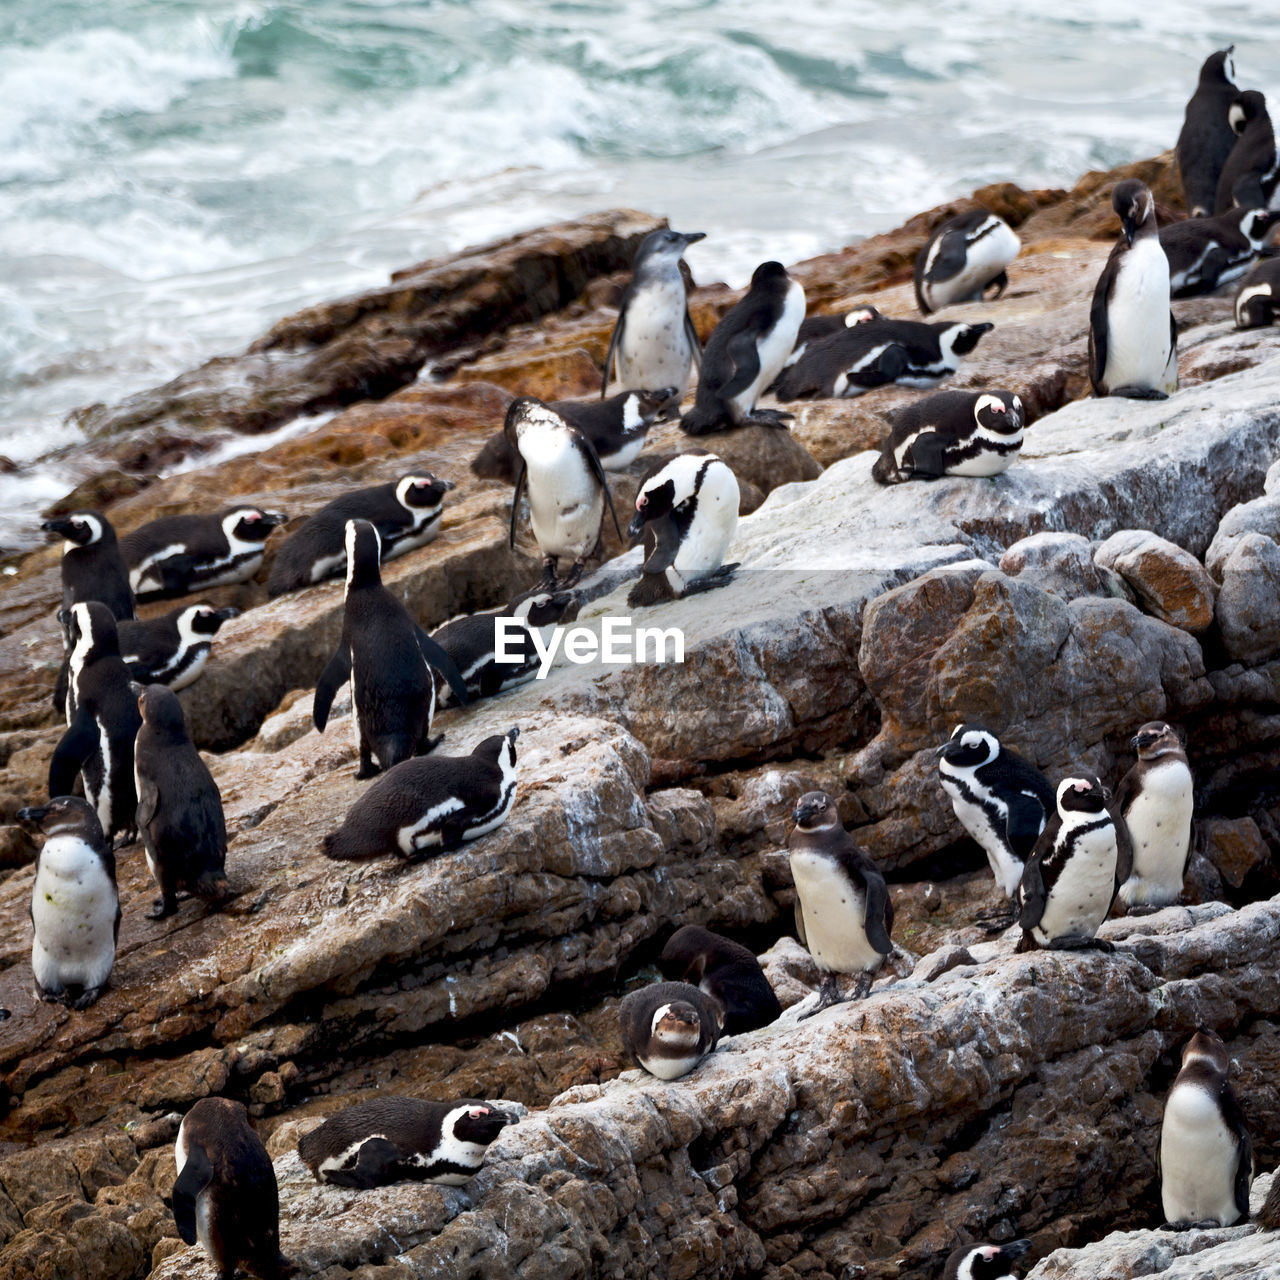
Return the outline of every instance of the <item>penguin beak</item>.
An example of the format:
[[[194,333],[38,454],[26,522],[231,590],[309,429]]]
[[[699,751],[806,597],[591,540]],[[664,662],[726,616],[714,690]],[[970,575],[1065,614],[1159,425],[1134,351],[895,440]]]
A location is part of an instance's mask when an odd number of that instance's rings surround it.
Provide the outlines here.
[[[644,516],[639,512],[637,512],[627,527],[627,532],[631,545],[635,545],[636,541],[642,534],[645,522]]]
[[[454,490],[456,486],[454,481],[443,479],[437,479],[436,483],[442,487],[446,492]]]
[[[706,238],[706,233],[700,232],[694,233],[681,233],[686,247],[690,245]]]
[[[261,523],[268,528],[274,528],[287,523],[289,517],[285,512],[264,512]]]
[[[38,825],[43,821],[49,811],[48,806],[35,806],[24,808],[18,812],[16,816],[19,822]]]
[[[70,519],[66,517],[59,517],[46,520],[41,524],[41,531],[65,537],[69,536],[70,530]]]
[[[1134,211],[1131,210],[1122,217],[1122,227],[1128,246],[1132,247],[1136,230],[1136,223]]]
[[[1013,1259],[1023,1256],[1031,1250],[1032,1242],[1028,1239],[1021,1239],[1000,1246],[1000,1253],[1003,1258]]]
[[[239,616],[240,612],[237,608],[228,606],[214,611],[212,616],[217,619],[220,623],[228,621]]]
[[[507,733],[506,736],[509,742],[514,745],[518,738],[520,731],[517,726],[513,726]]]

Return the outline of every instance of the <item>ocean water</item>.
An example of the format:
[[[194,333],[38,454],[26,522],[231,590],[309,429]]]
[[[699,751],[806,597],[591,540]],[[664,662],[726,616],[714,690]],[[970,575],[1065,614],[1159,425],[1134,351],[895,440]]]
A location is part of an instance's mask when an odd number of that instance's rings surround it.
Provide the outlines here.
[[[1087,168],[1112,165],[1171,146],[1204,55],[1234,40],[1241,85],[1268,90],[1280,61],[1280,31],[1270,5],[1181,0],[1143,7],[1093,0],[1056,5],[1018,0],[788,0],[623,0],[535,3],[530,0],[112,0],[9,0],[0,7],[0,451],[21,465],[0,481],[0,545],[30,542],[36,510],[68,487],[54,452],[78,441],[68,411],[152,385],[211,355],[240,348],[280,316],[309,303],[382,282],[398,266],[545,222],[620,204],[668,215],[677,227],[709,233],[688,255],[697,278],[742,284],[761,259],[793,260],[840,246],[987,181],[1066,185]]]

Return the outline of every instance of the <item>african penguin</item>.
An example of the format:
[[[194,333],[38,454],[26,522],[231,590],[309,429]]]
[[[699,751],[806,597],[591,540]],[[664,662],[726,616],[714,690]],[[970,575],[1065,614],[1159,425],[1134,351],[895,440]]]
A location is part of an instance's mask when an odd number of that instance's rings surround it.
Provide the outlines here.
[[[117,620],[133,619],[135,615],[134,597],[114,529],[105,516],[97,512],[85,511],[46,520],[40,527],[46,532],[60,536],[65,540],[61,562],[62,606],[65,610],[78,603],[101,602]]]
[[[938,228],[917,256],[914,272],[915,294],[920,311],[926,315],[957,302],[981,302],[989,289],[995,288],[997,299],[1008,286],[1007,268],[1020,252],[1021,242],[1007,222],[983,207],[949,219]]]
[[[1239,92],[1234,80],[1233,45],[1209,55],[1202,65],[1196,90],[1187,104],[1183,125],[1176,144],[1176,159],[1187,209],[1192,218],[1208,216],[1214,212],[1219,175],[1237,140],[1227,115]]]
[[[1280,211],[1250,208],[1232,210],[1218,216],[1190,219],[1167,225],[1159,230],[1160,243],[1169,261],[1172,298],[1183,298],[1207,294],[1243,276],[1263,248],[1273,228],[1280,223]]]
[[[781,399],[853,397],[891,382],[914,387],[931,388],[956,371],[962,357],[972,352],[982,337],[995,327],[990,323],[970,324],[961,321],[929,322],[877,319],[846,329],[811,344],[804,357],[780,378],[776,395]]]
[[[69,663],[68,727],[56,747],[49,769],[49,794],[54,797],[71,794],[77,772],[82,776],[86,798],[95,810],[108,842],[123,832],[127,843],[134,838],[136,799],[134,775],[134,742],[141,722],[128,670],[120,656],[116,623],[108,608],[97,601],[71,606],[70,632],[72,644]]]
[[[694,436],[745,425],[783,426],[791,415],[756,408],[757,400],[777,377],[794,349],[805,314],[805,292],[778,261],[769,261],[756,268],[746,295],[720,319],[706,344],[694,407],[681,419],[681,428]]]
[[[532,633],[562,623],[569,615],[576,616],[579,603],[572,593],[535,592],[518,597],[502,608],[448,621],[430,634],[455,663],[471,699],[491,696],[534,679],[541,661]],[[514,638],[508,633],[504,638],[506,652],[518,651],[518,658],[502,661],[498,659],[498,619],[515,619],[523,626],[523,634]],[[452,690],[445,683],[436,691],[441,707],[452,702]]]
[[[606,356],[600,396],[604,399],[612,382],[621,390],[642,390],[668,386],[673,389],[668,400],[677,404],[689,385],[693,368],[701,366],[701,346],[688,309],[687,285],[679,264],[687,247],[705,238],[705,233],[682,233],[669,229],[659,229],[646,236],[634,257],[632,278],[623,294]]]
[[[468,702],[465,686],[450,657],[416,623],[400,600],[382,584],[380,573],[380,540],[376,527],[366,520],[349,520],[346,525],[346,581],[342,635],[337,648],[321,674],[314,695],[313,722],[323,734],[335,695],[342,684],[350,680],[353,724],[359,752],[358,779],[368,778],[411,757],[431,751],[441,739],[429,736],[435,709],[434,668],[442,672],[461,704]]]
[[[688,1074],[715,1049],[721,1034],[725,1013],[720,1002],[699,988],[683,982],[661,982],[630,992],[621,1002],[619,1014],[623,1043],[634,1060],[648,1073],[660,1079],[670,1081]]]
[[[1131,914],[1143,914],[1179,901],[1192,844],[1193,779],[1187,758],[1176,731],[1165,722],[1150,722],[1140,727],[1132,742],[1139,759],[1122,780],[1116,792],[1114,808],[1127,827],[1133,852],[1132,873],[1118,891]]]
[[[810,344],[826,338],[846,328],[870,321],[884,318],[877,308],[866,303],[847,312],[834,315],[817,315],[807,317],[801,324],[794,348],[783,366],[784,371],[799,361]],[[772,391],[776,389],[777,379],[767,390]]]
[[[160,919],[176,913],[180,891],[220,902],[227,894],[225,863],[227,839],[221,796],[209,770],[188,735],[178,695],[159,683],[139,688],[137,703],[142,721],[137,737],[134,755],[138,829],[145,849],[147,865],[162,895],[155,903],[151,918]]]
[[[163,516],[120,538],[120,551],[129,569],[130,584],[139,601],[179,596],[215,587],[245,582],[252,578],[262,564],[266,540],[272,531],[288,519],[283,513],[266,511],[254,505],[239,505],[216,514]]]
[[[468,756],[446,757],[438,754],[404,761],[376,780],[349,810],[340,828],[324,837],[323,852],[330,858],[345,860],[370,858],[393,852],[410,859],[436,850],[448,852],[493,830],[505,821],[515,801],[517,776],[515,744],[519,729],[513,728],[504,735],[488,736]]]
[[[487,1148],[516,1117],[477,1099],[443,1102],[391,1096],[361,1102],[336,1113],[298,1140],[298,1156],[319,1182],[362,1190],[408,1180],[451,1186],[463,1186],[480,1168]]]
[[[1028,1253],[1033,1243],[1025,1238],[1002,1245],[968,1245],[955,1250],[949,1255],[943,1274],[943,1280],[1017,1280],[1013,1268],[1014,1261]]]
[[[1271,257],[1258,262],[1242,280],[1235,301],[1234,309],[1235,323],[1238,330],[1269,326],[1280,320],[1280,257]]]
[[[143,684],[164,684],[175,690],[184,689],[198,678],[207,662],[213,638],[224,622],[238,616],[239,610],[230,607],[215,609],[205,603],[179,607],[165,614],[149,619],[118,623],[118,635],[122,658],[133,679]]]
[[[1229,1081],[1230,1059],[1223,1041],[1212,1031],[1200,1029],[1184,1047],[1181,1068],[1166,1099],[1160,1135],[1159,1159],[1162,1206],[1166,1225],[1177,1229],[1225,1227],[1248,1218],[1253,1166],[1252,1142],[1245,1118]]]
[[[273,1280],[290,1275],[295,1270],[279,1249],[279,1191],[271,1159],[251,1125],[244,1105],[222,1097],[207,1097],[195,1102],[181,1123],[175,1144],[176,1177],[172,1192],[172,1209],[181,1239],[188,1244],[199,1243],[212,1262],[220,1280],[231,1280],[239,1267],[262,1280]]]
[[[1096,948],[1109,951],[1112,947],[1094,936],[1107,916],[1120,884],[1129,876],[1132,858],[1124,825],[1115,821],[1107,808],[1108,794],[1096,778],[1068,777],[1058,784],[1055,809],[1026,863],[1018,888],[1019,924],[1024,932],[1016,950]]]
[[[73,1009],[85,1009],[101,996],[113,966],[121,916],[116,879],[116,860],[93,808],[81,798],[57,795],[45,805],[25,808],[17,813],[18,821],[38,826],[47,838],[37,858],[30,911],[34,932],[31,960],[36,995],[42,1000],[61,1003]]]
[[[732,469],[715,455],[699,450],[681,454],[649,474],[641,483],[628,533],[632,541],[644,537],[645,555],[641,580],[628,593],[628,606],[637,607],[716,588],[730,581],[736,564],[724,565],[724,558],[736,530],[740,498],[739,487]]]
[[[550,407],[532,397],[521,397],[511,403],[503,429],[521,457],[512,501],[510,543],[513,548],[521,494],[527,485],[530,523],[543,560],[542,586],[548,590],[572,587],[582,576],[586,560],[602,541],[603,512],[606,502],[620,540],[622,536],[606,478],[597,454],[590,441]],[[560,558],[572,558],[573,567],[567,576],[557,584],[557,565]]]
[[[834,799],[822,792],[809,792],[799,799],[794,814],[795,826],[789,841],[791,870],[796,890],[796,918],[800,939],[824,974],[819,1000],[806,1018],[842,1000],[835,974],[859,974],[854,1000],[867,996],[875,973],[894,949],[890,937],[894,913],[883,876],[843,828]]]
[[[986,854],[997,885],[1006,898],[1014,899],[1026,862],[1055,809],[1054,790],[1041,772],[978,723],[957,725],[950,739],[938,749],[939,782],[951,801],[957,819]],[[1015,912],[1011,909],[978,917],[978,922],[995,930],[1012,924]]]
[[[1280,183],[1280,165],[1273,128],[1263,94],[1255,90],[1247,90],[1239,95],[1229,107],[1228,118],[1237,138],[1221,172],[1216,195],[1215,212],[1221,215],[1234,207],[1265,209],[1269,207]]]
[[[895,415],[891,432],[881,446],[881,454],[872,467],[872,475],[881,484],[896,484],[915,478],[933,479],[943,476],[990,477],[1004,472],[1011,464],[1022,446],[1025,415],[1020,397],[1006,389],[987,392],[945,391],[906,406]]]
[[[1097,282],[1090,312],[1089,373],[1095,395],[1145,399],[1163,399],[1177,388],[1176,324],[1170,308],[1170,267],[1160,241],[1152,194],[1142,182],[1131,179],[1116,184],[1112,204],[1122,223],[1122,236],[1118,239]]]
[[[316,512],[284,540],[273,563],[268,582],[268,595],[273,597],[302,588],[343,572],[346,564],[345,531],[348,520],[365,519],[376,527],[381,541],[381,557],[385,562],[430,543],[439,532],[444,495],[455,487],[453,482],[425,474],[404,476],[399,480],[344,494]]]
[[[666,943],[658,963],[665,979],[694,985],[717,1000],[725,1010],[723,1032],[727,1036],[749,1032],[770,1024],[782,1015],[781,1005],[755,954],[745,946],[699,926],[687,925],[677,930]]]

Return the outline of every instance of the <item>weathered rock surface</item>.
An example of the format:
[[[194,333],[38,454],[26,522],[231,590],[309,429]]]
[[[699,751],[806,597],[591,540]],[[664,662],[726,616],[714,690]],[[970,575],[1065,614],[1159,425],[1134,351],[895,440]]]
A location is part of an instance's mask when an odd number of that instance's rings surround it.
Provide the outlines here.
[[[1193,633],[1203,632],[1214,618],[1215,585],[1207,570],[1193,555],[1171,542],[1145,530],[1120,530],[1105,540],[1096,550],[1095,559],[1100,566],[1118,573],[1130,586],[1144,609],[1163,621]]]
[[[1222,585],[1218,595],[1216,615],[1224,646],[1229,657],[1237,661],[1256,663],[1280,653],[1280,614],[1276,608],[1280,595],[1280,544],[1261,534],[1250,532],[1238,537],[1233,548],[1221,565]]]

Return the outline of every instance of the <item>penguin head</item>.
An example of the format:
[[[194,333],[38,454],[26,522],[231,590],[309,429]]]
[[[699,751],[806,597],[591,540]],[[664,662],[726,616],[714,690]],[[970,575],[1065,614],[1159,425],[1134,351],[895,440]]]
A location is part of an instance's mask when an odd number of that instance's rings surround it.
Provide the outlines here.
[[[1183,746],[1176,730],[1170,725],[1164,722],[1149,722],[1141,726],[1131,741],[1131,745],[1141,760],[1151,760],[1172,752],[1183,753]]]
[[[1138,229],[1147,221],[1148,217],[1154,218],[1154,201],[1148,186],[1136,179],[1128,179],[1117,184],[1113,192],[1112,205],[1120,220],[1127,244],[1132,246]]]
[[[1023,431],[1025,416],[1022,402],[1019,396],[1007,391],[996,391],[977,396],[974,405],[974,419],[979,426],[994,434],[1014,436]]]
[[[1250,242],[1255,251],[1260,251],[1274,227],[1280,224],[1280,210],[1272,210],[1256,208],[1238,210],[1240,231]]]
[[[678,389],[674,385],[650,390],[634,391],[636,410],[639,415],[640,422],[647,424],[653,422],[667,407],[678,407],[679,401]]]
[[[1251,121],[1266,117],[1267,113],[1264,94],[1256,90],[1246,90],[1237,97],[1230,107],[1228,113],[1229,124],[1237,135],[1243,135]]]
[[[45,805],[28,807],[21,810],[16,815],[19,822],[38,828],[47,836],[66,835],[77,835],[93,846],[100,847],[105,843],[100,822],[94,809],[81,797],[62,796],[51,798]]]
[[[666,1048],[678,1050],[696,1047],[701,1035],[701,1020],[697,1007],[683,1000],[674,1000],[660,1006],[654,1013],[651,1024],[651,1037]]]
[[[239,610],[233,607],[216,608],[204,603],[194,605],[185,607],[178,611],[178,624],[179,634],[185,638],[192,638],[215,635],[224,622],[239,616]]]
[[[1056,795],[1059,812],[1065,816],[1068,813],[1096,814],[1103,812],[1110,797],[1107,790],[1097,778],[1084,776],[1065,778],[1058,786]]]
[[[250,542],[265,542],[272,530],[286,522],[288,518],[284,512],[269,512],[254,506],[234,507],[225,512],[221,521],[222,528],[229,541]]]
[[[964,723],[955,728],[950,739],[937,750],[937,755],[956,768],[976,768],[994,761],[1001,750],[999,739],[979,723]]]
[[[138,709],[145,725],[165,739],[185,740],[187,735],[184,714],[176,693],[166,686],[154,683],[144,686],[135,684],[131,686],[136,693]]]
[[[523,396],[514,400],[508,408],[504,424],[504,433],[513,447],[523,455],[523,451],[544,432],[574,432],[574,428],[548,404],[532,396]]]
[[[1181,1065],[1185,1068],[1194,1061],[1204,1062],[1214,1067],[1220,1074],[1225,1075],[1229,1072],[1230,1058],[1225,1045],[1220,1036],[1211,1029],[1202,1027],[1197,1030],[1184,1047],[1181,1057]]]
[[[514,767],[517,757],[515,744],[519,736],[519,728],[514,726],[506,734],[490,736],[481,741],[472,751],[472,755],[495,763],[502,767],[510,769]]]
[[[377,528],[367,520],[347,520],[345,527],[345,545],[347,561],[346,584],[348,590],[381,584],[380,568],[381,540]]]
[[[865,304],[855,308],[846,313],[844,317],[844,325],[849,328],[883,318],[877,308],[869,304]]]
[[[661,466],[642,481],[635,505],[635,514],[628,528],[628,533],[633,543],[648,522],[664,517],[687,501],[695,493],[699,475],[708,458],[718,461],[716,456],[704,450],[692,450],[677,456]]]
[[[790,279],[785,268],[780,262],[772,260],[759,265],[753,273],[750,284],[751,289],[771,290],[784,289],[789,285]]]
[[[842,824],[836,803],[826,792],[814,791],[801,796],[793,813],[793,818],[797,829],[803,832],[811,832],[841,828]]]
[[[82,666],[87,662],[101,657],[119,654],[118,632],[115,617],[107,606],[99,602],[77,603],[71,607],[68,635],[71,646],[72,666]]]
[[[540,628],[561,623],[569,609],[580,604],[572,591],[556,592],[539,591],[520,600],[509,607],[510,616],[524,619],[529,626]],[[576,618],[577,608],[572,610]]]
[[[396,485],[396,498],[401,505],[412,510],[430,509],[439,506],[445,493],[454,489],[456,485],[451,481],[437,478],[431,472],[426,474],[405,476]]]
[[[987,322],[972,324],[961,322],[943,322],[934,326],[938,334],[940,348],[953,356],[963,356],[972,352],[982,337],[995,328],[994,324]]]
[[[447,1127],[452,1137],[458,1141],[487,1146],[494,1141],[503,1128],[517,1122],[515,1116],[479,1101],[463,1102],[449,1113]]]
[[[1235,322],[1238,329],[1265,327],[1271,324],[1276,302],[1271,285],[1267,281],[1245,286],[1237,296],[1235,306]]]
[[[83,547],[104,541],[111,543],[115,536],[107,537],[112,528],[103,515],[93,512],[77,512],[69,515],[52,518],[44,521],[41,526],[43,531],[57,535],[76,547]]]
[[[633,261],[633,270],[639,268],[647,263],[663,261],[673,263],[678,260],[689,246],[705,238],[706,232],[682,233],[669,228],[663,228],[649,233],[642,242]]]
[[[1202,65],[1199,77],[1200,84],[1214,86],[1225,83],[1235,86],[1234,43],[1226,48],[1215,52],[1208,57]]]
[[[1021,1239],[1002,1245],[965,1246],[955,1251],[948,1259],[946,1274],[960,1280],[1013,1280],[1012,1263],[1031,1250],[1031,1240]]]

